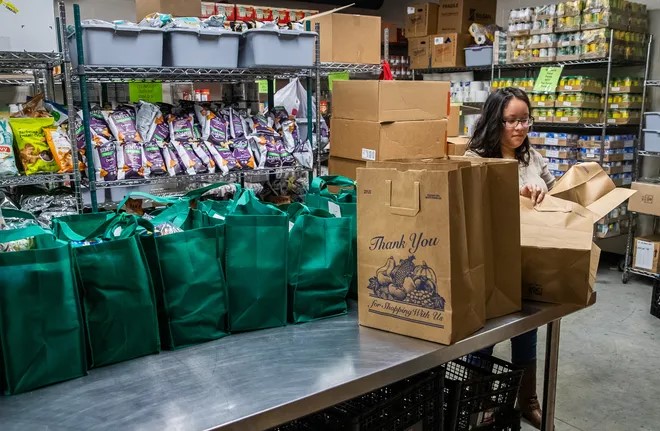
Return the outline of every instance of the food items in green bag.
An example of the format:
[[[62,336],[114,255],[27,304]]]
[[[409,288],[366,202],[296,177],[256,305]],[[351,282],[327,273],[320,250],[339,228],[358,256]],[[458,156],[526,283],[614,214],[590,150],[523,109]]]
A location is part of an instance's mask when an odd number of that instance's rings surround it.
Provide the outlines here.
[[[60,169],[59,170],[60,173],[69,173],[73,172],[72,147],[66,132],[62,127],[52,128],[44,128],[44,133],[51,152]]]
[[[30,175],[40,173],[53,173],[59,171],[59,167],[53,156],[47,143],[46,138],[42,129],[52,125],[54,120],[51,116],[46,118],[13,118],[9,120],[12,129],[14,134],[19,155],[22,165],[26,175]]]
[[[13,147],[13,135],[8,122],[4,120],[0,120],[0,176],[13,176],[18,175]]]

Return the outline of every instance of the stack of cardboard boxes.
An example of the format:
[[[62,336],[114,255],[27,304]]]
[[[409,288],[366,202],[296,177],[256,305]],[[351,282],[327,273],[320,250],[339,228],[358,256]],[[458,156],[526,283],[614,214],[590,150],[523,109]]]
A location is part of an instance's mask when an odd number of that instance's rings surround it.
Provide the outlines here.
[[[495,22],[496,10],[496,2],[488,0],[440,0],[439,4],[429,3],[417,4],[406,8],[406,36],[409,41],[409,53],[411,64],[411,69],[444,68],[465,66],[465,56],[464,49],[472,43],[472,38],[468,33],[468,28],[472,23],[491,24]]]
[[[342,175],[355,179],[357,167],[364,167],[367,161],[383,161],[399,159],[441,158],[447,155],[447,134],[450,105],[450,86],[449,82],[379,81],[339,81],[334,83],[333,96],[333,115],[331,123],[331,139],[329,169],[330,174]]]

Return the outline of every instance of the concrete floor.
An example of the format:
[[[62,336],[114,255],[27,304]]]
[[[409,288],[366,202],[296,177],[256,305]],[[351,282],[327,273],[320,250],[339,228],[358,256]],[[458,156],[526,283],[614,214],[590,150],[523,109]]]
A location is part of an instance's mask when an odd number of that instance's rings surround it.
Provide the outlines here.
[[[562,320],[556,414],[556,431],[660,431],[660,320],[649,313],[653,283],[649,279],[633,276],[627,286],[621,283],[621,274],[616,267],[616,260],[603,255],[597,283],[598,301],[593,307],[577,313]],[[540,329],[539,334],[538,357],[538,395],[542,395],[543,360],[545,352],[545,329]],[[508,343],[501,343],[496,349],[496,355],[508,358],[510,354]],[[523,424],[523,431],[534,430],[527,424]]]

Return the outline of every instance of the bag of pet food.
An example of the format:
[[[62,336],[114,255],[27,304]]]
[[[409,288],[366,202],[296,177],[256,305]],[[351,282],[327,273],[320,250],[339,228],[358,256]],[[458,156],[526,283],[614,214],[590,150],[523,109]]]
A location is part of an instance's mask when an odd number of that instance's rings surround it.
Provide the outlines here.
[[[42,129],[53,125],[53,117],[45,118],[11,118],[9,122],[14,134],[19,155],[25,174],[30,175],[40,173],[54,173],[59,171],[59,167],[51,152]]]
[[[73,173],[72,147],[66,132],[62,127],[52,128],[44,128],[44,132],[51,152],[60,169],[59,170],[60,173]]]
[[[0,120],[0,176],[15,176],[19,174],[17,167],[13,147],[13,135],[8,122],[4,120]]]

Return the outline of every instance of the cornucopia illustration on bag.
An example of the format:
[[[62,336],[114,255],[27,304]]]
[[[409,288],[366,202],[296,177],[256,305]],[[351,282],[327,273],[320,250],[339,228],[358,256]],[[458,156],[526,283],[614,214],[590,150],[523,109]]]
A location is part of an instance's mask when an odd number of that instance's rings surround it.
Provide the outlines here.
[[[445,299],[437,293],[437,275],[424,261],[420,265],[415,265],[415,256],[411,254],[408,258],[400,260],[398,265],[393,256],[389,257],[385,265],[378,269],[375,277],[370,277],[368,289],[373,291],[371,296],[383,299],[400,302],[437,310],[444,310],[445,304]]]

